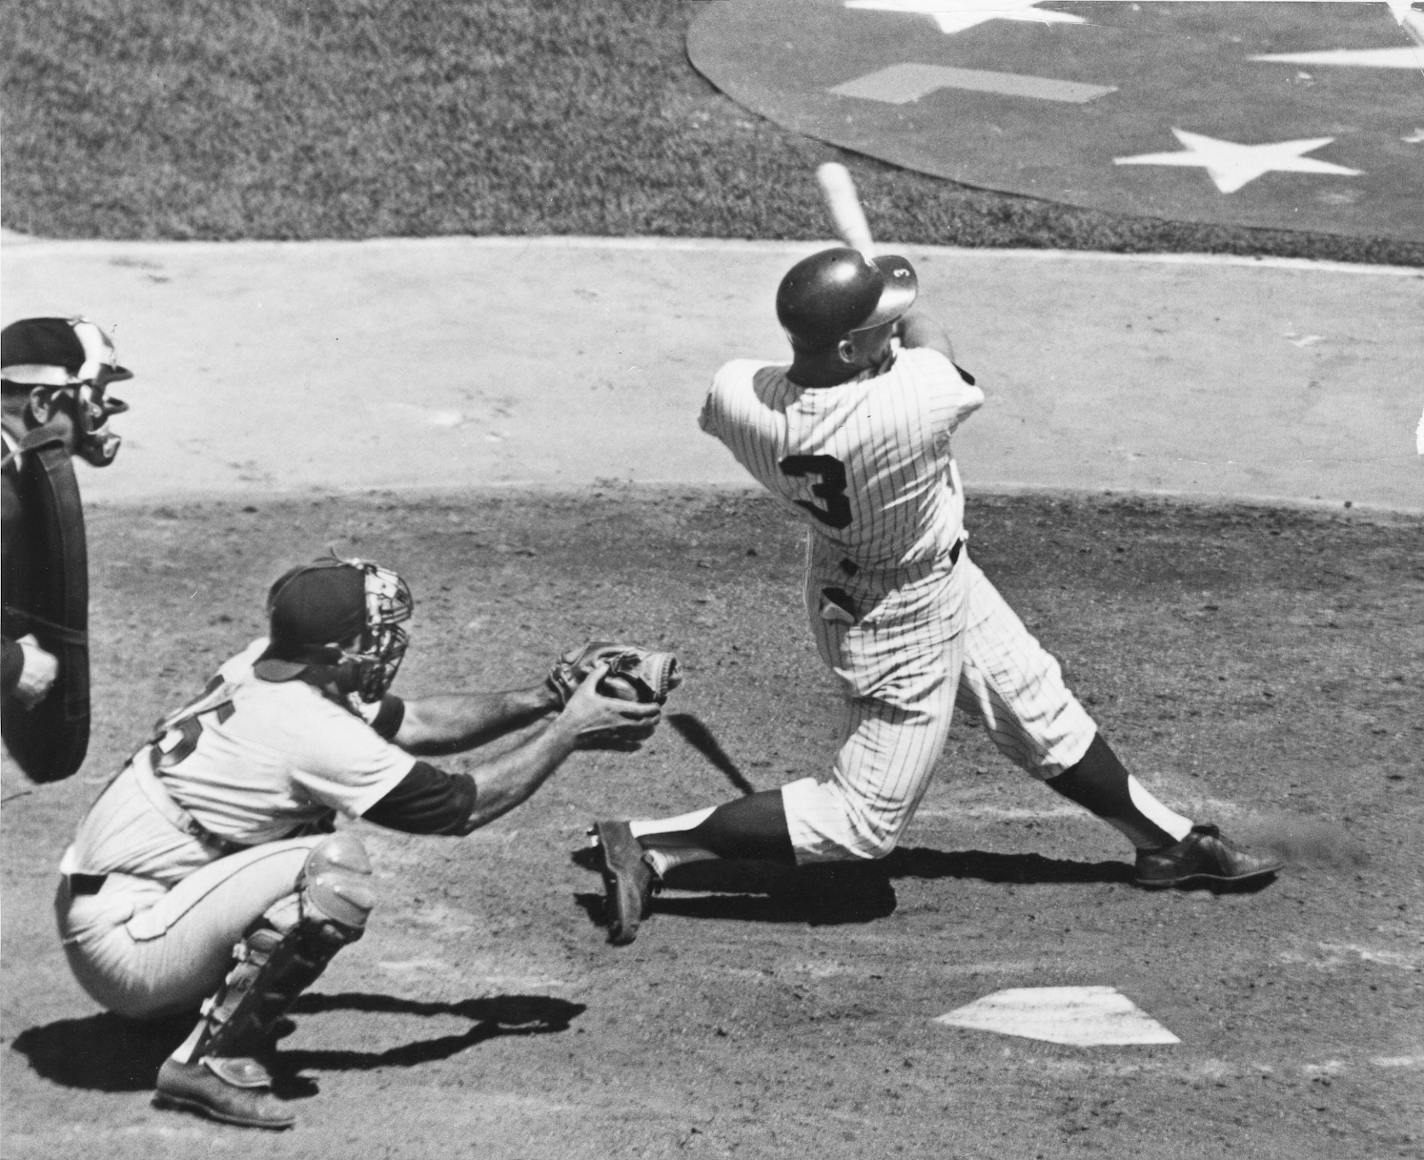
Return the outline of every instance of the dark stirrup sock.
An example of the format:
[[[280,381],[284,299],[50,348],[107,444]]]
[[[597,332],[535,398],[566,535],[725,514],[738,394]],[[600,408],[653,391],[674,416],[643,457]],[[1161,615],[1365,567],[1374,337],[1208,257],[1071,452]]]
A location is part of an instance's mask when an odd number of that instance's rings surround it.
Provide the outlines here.
[[[679,856],[682,851],[697,850],[718,858],[769,861],[790,865],[796,862],[787,824],[781,791],[777,789],[754,793],[719,806],[701,823],[689,830],[643,833],[638,840],[645,848],[666,853],[673,864],[705,859]]]
[[[1046,780],[1045,784],[1123,833],[1137,849],[1159,849],[1180,839],[1190,828],[1191,823],[1162,804],[1128,772],[1101,734],[1097,734],[1081,760],[1061,774]]]

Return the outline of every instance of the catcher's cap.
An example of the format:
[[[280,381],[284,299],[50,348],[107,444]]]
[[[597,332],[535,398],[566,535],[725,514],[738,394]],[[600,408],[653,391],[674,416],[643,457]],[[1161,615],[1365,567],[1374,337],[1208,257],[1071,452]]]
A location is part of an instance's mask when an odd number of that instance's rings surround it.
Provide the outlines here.
[[[360,636],[367,629],[365,578],[362,569],[332,558],[288,569],[271,587],[268,597],[269,631],[270,645],[258,662],[263,679],[278,681],[296,678],[321,656],[322,651]],[[339,652],[333,652],[331,659],[339,659]]]
[[[114,345],[99,326],[83,318],[31,318],[14,322],[0,331],[0,376],[7,382],[25,386],[71,387],[82,383],[105,384],[132,379],[132,372],[118,364]]]
[[[912,305],[919,291],[916,273],[907,259],[892,254],[869,259],[859,251],[846,247],[833,247],[814,254],[796,263],[783,278],[777,291],[776,306],[778,319],[795,347],[814,351],[832,347],[850,333],[882,325],[901,317]]]

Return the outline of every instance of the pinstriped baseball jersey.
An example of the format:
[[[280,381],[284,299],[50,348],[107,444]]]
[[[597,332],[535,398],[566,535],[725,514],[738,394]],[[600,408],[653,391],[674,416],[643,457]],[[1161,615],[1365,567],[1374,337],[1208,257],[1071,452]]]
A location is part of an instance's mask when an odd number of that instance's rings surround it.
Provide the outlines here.
[[[963,497],[949,442],[955,428],[984,402],[983,391],[969,383],[949,359],[927,347],[899,351],[889,367],[833,387],[809,388],[791,382],[785,366],[751,360],[733,360],[717,372],[700,418],[701,428],[724,443],[737,460],[773,495],[801,515],[830,554],[876,571],[923,564],[952,548],[963,534]]]
[[[900,350],[889,366],[834,387],[806,388],[789,381],[786,367],[750,359],[729,362],[717,374],[699,420],[764,487],[811,526],[805,596],[811,632],[823,663],[840,678],[847,700],[840,746],[829,780],[805,778],[782,787],[788,829],[798,862],[881,857],[894,848],[926,791],[946,741],[956,703],[982,723],[1000,751],[1035,777],[1051,777],[1083,756],[1096,726],[1063,683],[1057,661],[1036,641],[962,547],[964,499],[949,440],[960,423],[983,403],[983,395],[947,357],[929,348]]]
[[[811,527],[805,603],[821,660],[841,679],[848,700],[840,748],[829,781],[802,780],[782,788],[791,842],[799,862],[880,857],[892,849],[925,792],[948,733],[963,652],[964,590],[952,563],[963,534],[963,496],[949,441],[959,424],[982,404],[984,396],[945,356],[926,347],[900,350],[888,365],[833,387],[807,388],[789,381],[786,366],[748,360],[728,362],[714,378],[700,421],[768,491]]]

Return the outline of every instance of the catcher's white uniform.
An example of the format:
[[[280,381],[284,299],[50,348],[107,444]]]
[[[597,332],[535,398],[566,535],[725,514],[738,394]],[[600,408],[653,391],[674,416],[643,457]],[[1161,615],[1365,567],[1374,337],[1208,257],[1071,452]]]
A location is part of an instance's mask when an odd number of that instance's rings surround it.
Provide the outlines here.
[[[787,378],[788,366],[736,359],[717,372],[700,418],[701,429],[717,437],[770,493],[809,524],[805,601],[819,655],[843,682],[848,704],[841,743],[830,780],[803,779],[782,788],[789,832],[799,862],[880,857],[892,850],[915,812],[946,741],[955,703],[982,720],[999,748],[1032,774],[1046,780],[1081,759],[1097,730],[1063,682],[1057,661],[1040,646],[964,550],[963,495],[951,447],[951,434],[983,403],[983,392],[942,353],[924,347],[900,350],[888,365],[832,387],[802,387]]]
[[[139,750],[95,801],[63,856],[56,908],[63,945],[75,976],[95,1000],[114,1012],[139,1019],[192,1010],[222,982],[245,930],[276,901],[293,893],[310,851],[330,833],[336,816],[358,817],[387,795],[411,771],[416,759],[381,736],[380,710],[394,700],[347,710],[304,681],[261,681],[251,668],[268,642],[262,638],[226,662],[201,696],[171,717],[152,742]]]

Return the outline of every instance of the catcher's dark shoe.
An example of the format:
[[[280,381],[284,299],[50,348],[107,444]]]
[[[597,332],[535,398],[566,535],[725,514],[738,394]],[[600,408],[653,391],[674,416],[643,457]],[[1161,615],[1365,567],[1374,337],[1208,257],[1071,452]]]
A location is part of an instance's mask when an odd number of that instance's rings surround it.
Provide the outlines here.
[[[161,1065],[153,1101],[155,1107],[189,1111],[224,1123],[247,1127],[281,1130],[292,1128],[296,1116],[271,1092],[271,1076],[256,1060],[239,1057],[204,1057],[192,1063],[181,1063],[170,1057]]]
[[[606,917],[610,942],[616,945],[625,945],[634,941],[639,926],[651,911],[651,898],[658,884],[658,879],[628,823],[621,821],[595,822],[592,832],[597,842],[606,895]]]
[[[1215,825],[1197,825],[1180,841],[1157,850],[1138,852],[1135,869],[1135,885],[1150,889],[1196,886],[1263,884],[1282,869],[1284,863],[1250,854],[1225,839]]]

